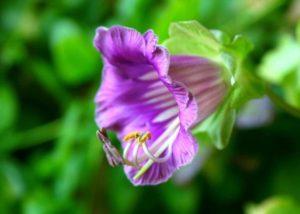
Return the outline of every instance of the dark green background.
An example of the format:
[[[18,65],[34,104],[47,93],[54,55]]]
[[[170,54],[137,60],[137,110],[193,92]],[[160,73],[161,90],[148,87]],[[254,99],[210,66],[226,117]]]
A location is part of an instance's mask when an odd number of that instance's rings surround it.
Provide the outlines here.
[[[260,129],[243,130],[235,129],[229,146],[221,151],[214,150],[197,176],[190,182],[180,185],[171,180],[165,184],[153,187],[133,187],[127,179],[121,167],[109,168],[95,135],[94,110],[93,98],[99,85],[102,65],[99,53],[91,46],[96,26],[109,26],[116,24],[131,26],[143,32],[152,27],[159,36],[161,43],[167,36],[168,27],[171,21],[196,19],[209,28],[222,30],[232,35],[239,33],[246,35],[254,45],[255,49],[251,53],[248,61],[254,72],[265,54],[275,46],[278,39],[282,33],[293,34],[299,15],[300,7],[294,1],[272,0],[159,0],[125,0],[121,1],[105,0],[55,0],[51,1],[33,0],[10,1],[6,0],[0,2],[0,131],[0,213],[165,213],[243,213],[249,203],[258,203],[276,195],[288,196],[291,200],[300,201],[300,125],[299,120],[277,109],[274,122]]]

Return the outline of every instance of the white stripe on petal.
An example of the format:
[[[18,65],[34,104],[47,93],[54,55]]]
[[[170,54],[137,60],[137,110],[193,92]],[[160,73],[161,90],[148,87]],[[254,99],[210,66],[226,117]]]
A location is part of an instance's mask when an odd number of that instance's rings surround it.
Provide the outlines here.
[[[177,105],[176,101],[174,101],[174,99],[164,102],[162,102],[162,103],[157,105],[157,108],[162,108],[170,106]]]
[[[162,82],[160,81],[158,81],[154,83],[149,86],[148,89],[162,89],[162,86],[164,86]]]
[[[169,94],[164,94],[166,95],[159,96],[152,99],[148,100],[145,101],[146,104],[150,104],[155,103],[161,101],[165,101],[163,100],[167,101],[171,99],[173,97]]]
[[[153,71],[149,72],[148,72],[140,77],[138,78],[141,80],[157,80],[158,78],[157,73]]]
[[[147,92],[143,95],[143,98],[149,99],[148,98],[157,96],[165,94],[169,94],[171,92],[167,91],[167,89],[165,88],[160,88],[152,90],[151,90]]]
[[[178,107],[176,106],[171,108],[170,108],[162,112],[155,117],[152,121],[154,123],[162,122],[166,120],[171,118],[172,117],[176,116],[178,113]]]
[[[210,81],[214,79],[218,79],[218,78],[217,74],[213,73],[209,73],[211,74],[207,74],[200,76],[200,74],[197,78],[197,76],[190,76],[185,78],[184,80],[185,84],[199,84],[203,82]]]
[[[169,136],[169,134],[173,132],[175,128],[179,125],[180,121],[179,122],[179,117],[177,117],[172,121],[171,121],[167,127],[167,128],[152,144],[150,149],[151,151],[155,150],[158,145],[159,147],[159,145],[165,138]]]

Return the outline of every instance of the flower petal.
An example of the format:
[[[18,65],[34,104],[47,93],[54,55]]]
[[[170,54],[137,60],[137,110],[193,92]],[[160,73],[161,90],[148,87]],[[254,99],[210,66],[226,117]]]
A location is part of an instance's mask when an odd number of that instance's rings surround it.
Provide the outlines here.
[[[198,145],[192,135],[187,132],[184,128],[180,128],[178,133],[173,134],[177,136],[172,145],[172,155],[166,162],[160,163],[152,163],[151,167],[149,167],[143,175],[137,178],[136,179],[136,175],[140,172],[136,168],[125,166],[125,170],[126,174],[131,181],[135,185],[156,185],[167,181],[172,175],[172,174],[182,166],[187,164],[191,162],[198,150]],[[153,162],[150,160],[148,160],[147,164]]]
[[[214,112],[219,105],[222,101],[227,91],[226,85],[221,74],[221,69],[217,65],[210,61],[206,59],[200,57],[194,56],[184,56],[179,55],[177,56],[172,56],[171,59],[169,74],[174,80],[179,81],[185,85],[195,98],[199,108],[197,123],[200,122],[206,118],[213,112]]]
[[[157,45],[158,39],[157,37],[152,30],[148,30],[144,35],[144,37],[146,44],[147,52],[149,53],[153,53],[155,50]]]
[[[97,49],[99,51],[103,54],[104,58],[108,59],[112,64],[125,64],[133,61],[138,62],[144,61],[145,41],[142,35],[138,32],[133,29],[123,27],[119,26],[114,26],[109,29],[101,27],[96,30],[96,35],[94,39],[94,45]]]
[[[197,145],[188,131],[189,127],[194,123],[197,117],[197,103],[192,94],[188,91],[186,87],[179,82],[174,82],[168,74],[170,59],[169,55],[166,49],[155,44],[157,40],[153,32],[149,31],[143,36],[135,30],[119,27],[113,27],[109,29],[99,28],[94,41],[96,48],[102,53],[104,62],[103,77],[103,82],[95,98],[96,108],[96,121],[99,126],[116,131],[121,140],[126,134],[136,131],[144,132],[150,131],[152,135],[152,139],[147,142],[147,146],[154,154],[156,158],[161,158],[168,154],[168,148],[172,148],[172,153],[169,159],[162,163],[149,163],[149,158],[145,158],[146,154],[134,145],[131,146],[127,156],[133,161],[137,158],[142,161],[141,164],[147,164],[148,170],[137,179],[135,173],[139,173],[137,169],[131,166],[126,166],[125,171],[132,182],[139,185],[154,184],[160,183],[168,179],[176,169],[190,162],[194,155],[197,149]],[[127,143],[123,142],[123,148],[129,148]]]

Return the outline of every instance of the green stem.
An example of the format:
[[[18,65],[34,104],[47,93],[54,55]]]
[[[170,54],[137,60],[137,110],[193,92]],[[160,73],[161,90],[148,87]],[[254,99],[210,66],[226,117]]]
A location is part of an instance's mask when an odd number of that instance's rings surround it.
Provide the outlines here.
[[[57,120],[56,120],[49,123],[23,132],[17,133],[11,133],[6,140],[7,144],[2,144],[0,150],[8,152],[8,151],[12,151],[16,149],[22,149],[41,144],[50,140],[52,140],[58,137],[61,124],[61,121]]]
[[[294,116],[300,118],[300,110],[290,105],[286,102],[278,95],[272,90],[270,86],[267,86],[266,89],[266,93],[269,97],[275,104],[289,113]]]

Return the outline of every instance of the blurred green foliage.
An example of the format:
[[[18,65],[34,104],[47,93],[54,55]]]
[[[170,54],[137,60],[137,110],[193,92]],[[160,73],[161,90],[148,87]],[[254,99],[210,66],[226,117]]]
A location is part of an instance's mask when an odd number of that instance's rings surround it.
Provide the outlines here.
[[[124,174],[122,168],[110,168],[103,157],[101,148],[95,136],[94,110],[93,97],[99,85],[102,65],[99,54],[92,46],[92,40],[96,27],[117,24],[130,26],[142,31],[152,27],[159,36],[161,42],[168,37],[168,25],[173,21],[196,19],[208,28],[223,30],[231,36],[239,33],[247,37],[255,46],[247,59],[249,72],[262,72],[270,84],[274,84],[282,88],[273,90],[295,107],[299,107],[300,93],[299,44],[300,28],[297,22],[300,18],[300,4],[298,0],[291,1],[277,0],[209,0],[77,0],[48,1],[34,0],[15,0],[0,2],[0,172],[0,213],[151,213],[155,212],[184,213],[299,213],[300,191],[300,132],[300,121],[278,109],[273,123],[260,129],[244,130],[234,130],[230,145],[224,151],[213,151],[199,174],[188,183],[178,184],[172,181],[156,187],[135,188],[131,185]],[[260,205],[252,205],[277,195],[284,195],[288,198],[270,199]]]
[[[278,197],[271,198],[263,202],[262,204],[258,205],[252,205],[252,204],[247,207],[246,212],[248,214],[279,214],[283,213],[296,214],[300,212],[300,208],[295,201],[288,197],[280,196],[276,196]]]
[[[300,108],[300,45],[299,30],[300,26],[300,22],[299,22],[294,35],[284,34],[280,36],[279,44],[275,49],[270,51],[264,56],[263,61],[260,68],[260,75],[265,79],[276,86],[281,93],[289,104],[298,108]]]

